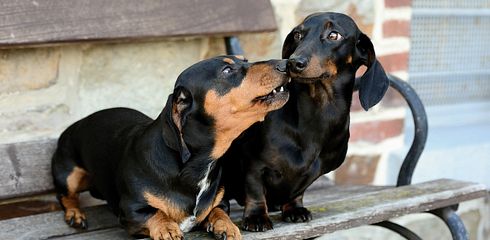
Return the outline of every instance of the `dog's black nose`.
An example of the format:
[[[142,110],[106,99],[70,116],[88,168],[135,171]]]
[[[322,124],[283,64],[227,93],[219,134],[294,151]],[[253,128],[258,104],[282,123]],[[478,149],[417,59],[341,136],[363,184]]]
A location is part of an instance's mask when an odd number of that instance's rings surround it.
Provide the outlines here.
[[[288,61],[288,66],[287,64],[289,71],[291,71],[297,73],[299,73],[303,71],[307,66],[308,62],[308,59],[304,57],[297,57],[293,58],[290,58]]]
[[[285,73],[287,69],[287,66],[288,60],[281,60],[277,63],[276,68],[276,70],[280,72]]]

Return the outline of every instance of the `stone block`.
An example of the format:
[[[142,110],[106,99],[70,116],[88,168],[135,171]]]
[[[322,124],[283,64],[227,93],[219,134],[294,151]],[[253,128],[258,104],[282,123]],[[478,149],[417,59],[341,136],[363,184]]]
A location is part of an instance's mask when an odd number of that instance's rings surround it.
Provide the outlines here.
[[[0,143],[7,143],[19,141],[28,141],[33,139],[44,138],[52,135],[54,131],[59,130],[60,126],[65,126],[69,123],[71,119],[69,106],[62,104],[58,104],[56,105],[41,105],[31,109],[19,109],[19,111],[0,114]]]
[[[363,32],[369,35],[372,35],[375,18],[375,0],[350,0],[346,1],[340,0],[327,1],[321,0],[302,0],[296,12],[297,18],[298,23],[302,21],[305,17],[313,13],[318,12],[323,12],[327,11],[336,12],[340,12],[348,15],[353,18],[356,23]]]
[[[404,7],[410,7],[412,2],[412,0],[385,0],[385,7],[389,8]]]
[[[387,38],[390,37],[409,37],[410,35],[410,21],[402,20],[388,20],[383,23],[383,37]]]
[[[58,48],[37,48],[33,49],[12,49],[0,50],[0,95],[36,90],[48,87],[56,83],[60,58],[60,52]]]
[[[273,32],[271,33],[243,34],[238,36],[242,48],[244,52],[244,56],[251,61],[258,61],[272,59],[277,59],[281,58],[282,41],[278,32]],[[221,37],[212,37],[210,39],[205,58],[213,57],[219,55],[226,55],[226,50],[224,44],[224,39]]]
[[[470,240],[477,240],[480,222],[481,222],[481,215],[477,208],[469,211],[462,213],[460,217],[461,217],[468,232]]]
[[[361,141],[365,141],[373,143],[378,143],[389,138],[392,138],[401,135],[403,131],[404,122],[404,118],[395,118],[397,119],[392,119],[369,121],[365,122],[351,123],[350,130],[350,137],[349,141],[352,142]]]
[[[379,56],[378,55],[378,59],[381,63],[384,69],[387,73],[391,72],[400,71],[407,71],[408,67],[409,53],[407,52],[402,52],[400,53],[396,53],[387,55]]]
[[[376,172],[377,167],[380,159],[380,155],[368,155],[364,156],[358,155],[353,155],[347,157],[344,162],[335,172],[335,182],[338,184],[369,184],[373,183]]]
[[[406,102],[399,92],[398,92],[394,89],[390,87],[389,87],[387,91],[380,102],[378,104],[382,109],[399,107],[406,106]],[[351,106],[351,111],[355,112],[364,111],[364,110],[360,104],[358,91],[353,93],[352,105]]]
[[[185,40],[180,38],[177,42],[165,40],[156,42],[134,43],[101,44],[93,45],[83,51],[80,72],[79,106],[78,113],[81,117],[101,109],[115,107],[127,107],[136,109],[154,118],[161,112],[178,76],[184,69],[201,60],[201,39]]]
[[[414,232],[418,235],[423,239],[432,240],[448,239],[452,239],[450,232],[446,225],[439,219],[436,216],[428,214],[419,214],[417,215],[410,215],[403,217],[410,219],[405,224],[401,224]]]

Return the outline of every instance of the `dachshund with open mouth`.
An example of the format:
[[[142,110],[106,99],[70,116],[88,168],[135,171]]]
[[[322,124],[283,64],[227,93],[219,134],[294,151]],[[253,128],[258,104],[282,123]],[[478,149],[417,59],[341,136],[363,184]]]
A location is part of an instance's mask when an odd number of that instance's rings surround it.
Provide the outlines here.
[[[353,20],[344,14],[328,12],[310,15],[289,33],[283,45],[283,58],[288,59],[288,69],[292,82],[286,86],[290,93],[290,99],[284,107],[267,115],[264,122],[256,123],[234,142],[229,150],[223,157],[223,182],[227,191],[220,207],[229,212],[228,199],[236,199],[238,203],[245,206],[242,224],[243,229],[251,231],[265,231],[273,227],[267,211],[281,210],[283,221],[309,221],[313,216],[303,205],[303,196],[306,189],[319,177],[339,167],[345,159],[349,137],[349,117],[353,91],[358,87],[362,107],[367,110],[379,102],[388,88],[389,81],[382,67],[376,58],[373,44],[367,36],[361,32]],[[361,65],[367,66],[367,70],[356,85],[355,73]]]
[[[87,220],[79,205],[78,193],[89,190],[92,196],[105,200],[129,233],[136,237],[149,236],[154,239],[183,239],[183,233],[199,225],[214,233],[216,238],[241,239],[240,232],[222,209],[216,207],[224,195],[224,189],[220,182],[222,171],[217,161],[229,147],[232,141],[255,122],[264,120],[267,113],[281,107],[287,102],[289,94],[283,87],[290,79],[285,75],[287,60],[278,60],[250,63],[240,56],[221,56],[196,63],[180,74],[161,114],[154,120],[135,110],[124,108],[116,108],[99,111],[73,124],[62,133],[52,160],[52,173],[58,198],[65,212],[65,220],[71,227],[88,228]]]

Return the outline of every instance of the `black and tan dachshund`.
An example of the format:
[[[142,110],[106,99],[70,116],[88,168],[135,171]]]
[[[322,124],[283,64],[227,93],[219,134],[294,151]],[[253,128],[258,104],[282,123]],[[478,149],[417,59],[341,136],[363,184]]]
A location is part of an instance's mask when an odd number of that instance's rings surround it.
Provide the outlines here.
[[[359,90],[360,101],[364,109],[368,109],[380,101],[387,89],[389,83],[383,68],[376,59],[373,45],[368,37],[360,31],[354,21],[346,15],[337,13],[318,13],[309,16],[289,33],[283,45],[283,58],[288,58],[288,69],[293,81],[286,86],[290,92],[290,99],[284,107],[269,114],[264,122],[255,124],[238,138],[223,157],[224,170],[222,179],[227,191],[223,202],[220,206],[227,212],[229,207],[228,199],[236,199],[238,203],[245,206],[242,225],[245,230],[254,231],[265,231],[273,227],[268,214],[272,209],[281,210],[283,220],[295,222],[311,220],[311,214],[303,205],[303,195],[306,189],[315,179],[339,167],[345,159],[349,136],[349,115],[354,88],[356,71],[362,65],[369,67],[360,79]]]
[[[79,207],[78,193],[87,190],[96,198],[105,199],[128,232],[136,237],[149,236],[154,239],[182,239],[184,232],[199,224],[215,234],[216,238],[241,239],[240,232],[224,211],[217,207],[225,191],[219,184],[221,169],[217,161],[229,147],[232,141],[243,131],[257,121],[263,121],[268,112],[282,107],[288,99],[288,93],[281,88],[289,79],[285,73],[287,60],[277,60],[249,63],[240,56],[223,56],[202,61],[185,70],[177,79],[173,93],[169,97],[161,114],[154,120],[135,110],[124,108],[116,108],[99,111],[73,124],[62,133],[52,160],[52,171],[58,198],[65,211],[65,221],[72,227],[87,228],[86,217]]]

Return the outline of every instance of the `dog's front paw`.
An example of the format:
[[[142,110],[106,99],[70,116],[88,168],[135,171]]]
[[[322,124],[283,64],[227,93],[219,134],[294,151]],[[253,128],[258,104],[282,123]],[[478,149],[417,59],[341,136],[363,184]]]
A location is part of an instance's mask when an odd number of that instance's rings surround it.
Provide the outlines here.
[[[88,228],[88,223],[85,214],[78,208],[69,208],[65,210],[65,221],[70,227],[86,229]]]
[[[208,232],[212,232],[217,240],[242,240],[240,231],[237,226],[233,223],[229,217],[222,209],[218,208],[214,208],[209,215],[206,225],[205,225]]]
[[[266,231],[272,229],[273,229],[273,225],[267,213],[265,213],[265,214],[245,216],[243,219],[242,228],[247,231],[257,232],[262,231]]]
[[[293,207],[295,208],[290,208],[287,210],[282,212],[282,220],[285,221],[297,222],[299,221],[306,222],[312,220],[312,216],[310,211],[306,208],[302,207]]]
[[[178,224],[170,219],[165,215],[158,210],[157,213],[150,218],[146,223],[147,229],[148,227],[150,237],[154,240],[183,240],[184,236]]]
[[[184,236],[177,223],[173,222],[167,222],[159,226],[155,226],[153,229],[150,229],[150,237],[154,240],[183,240]]]

